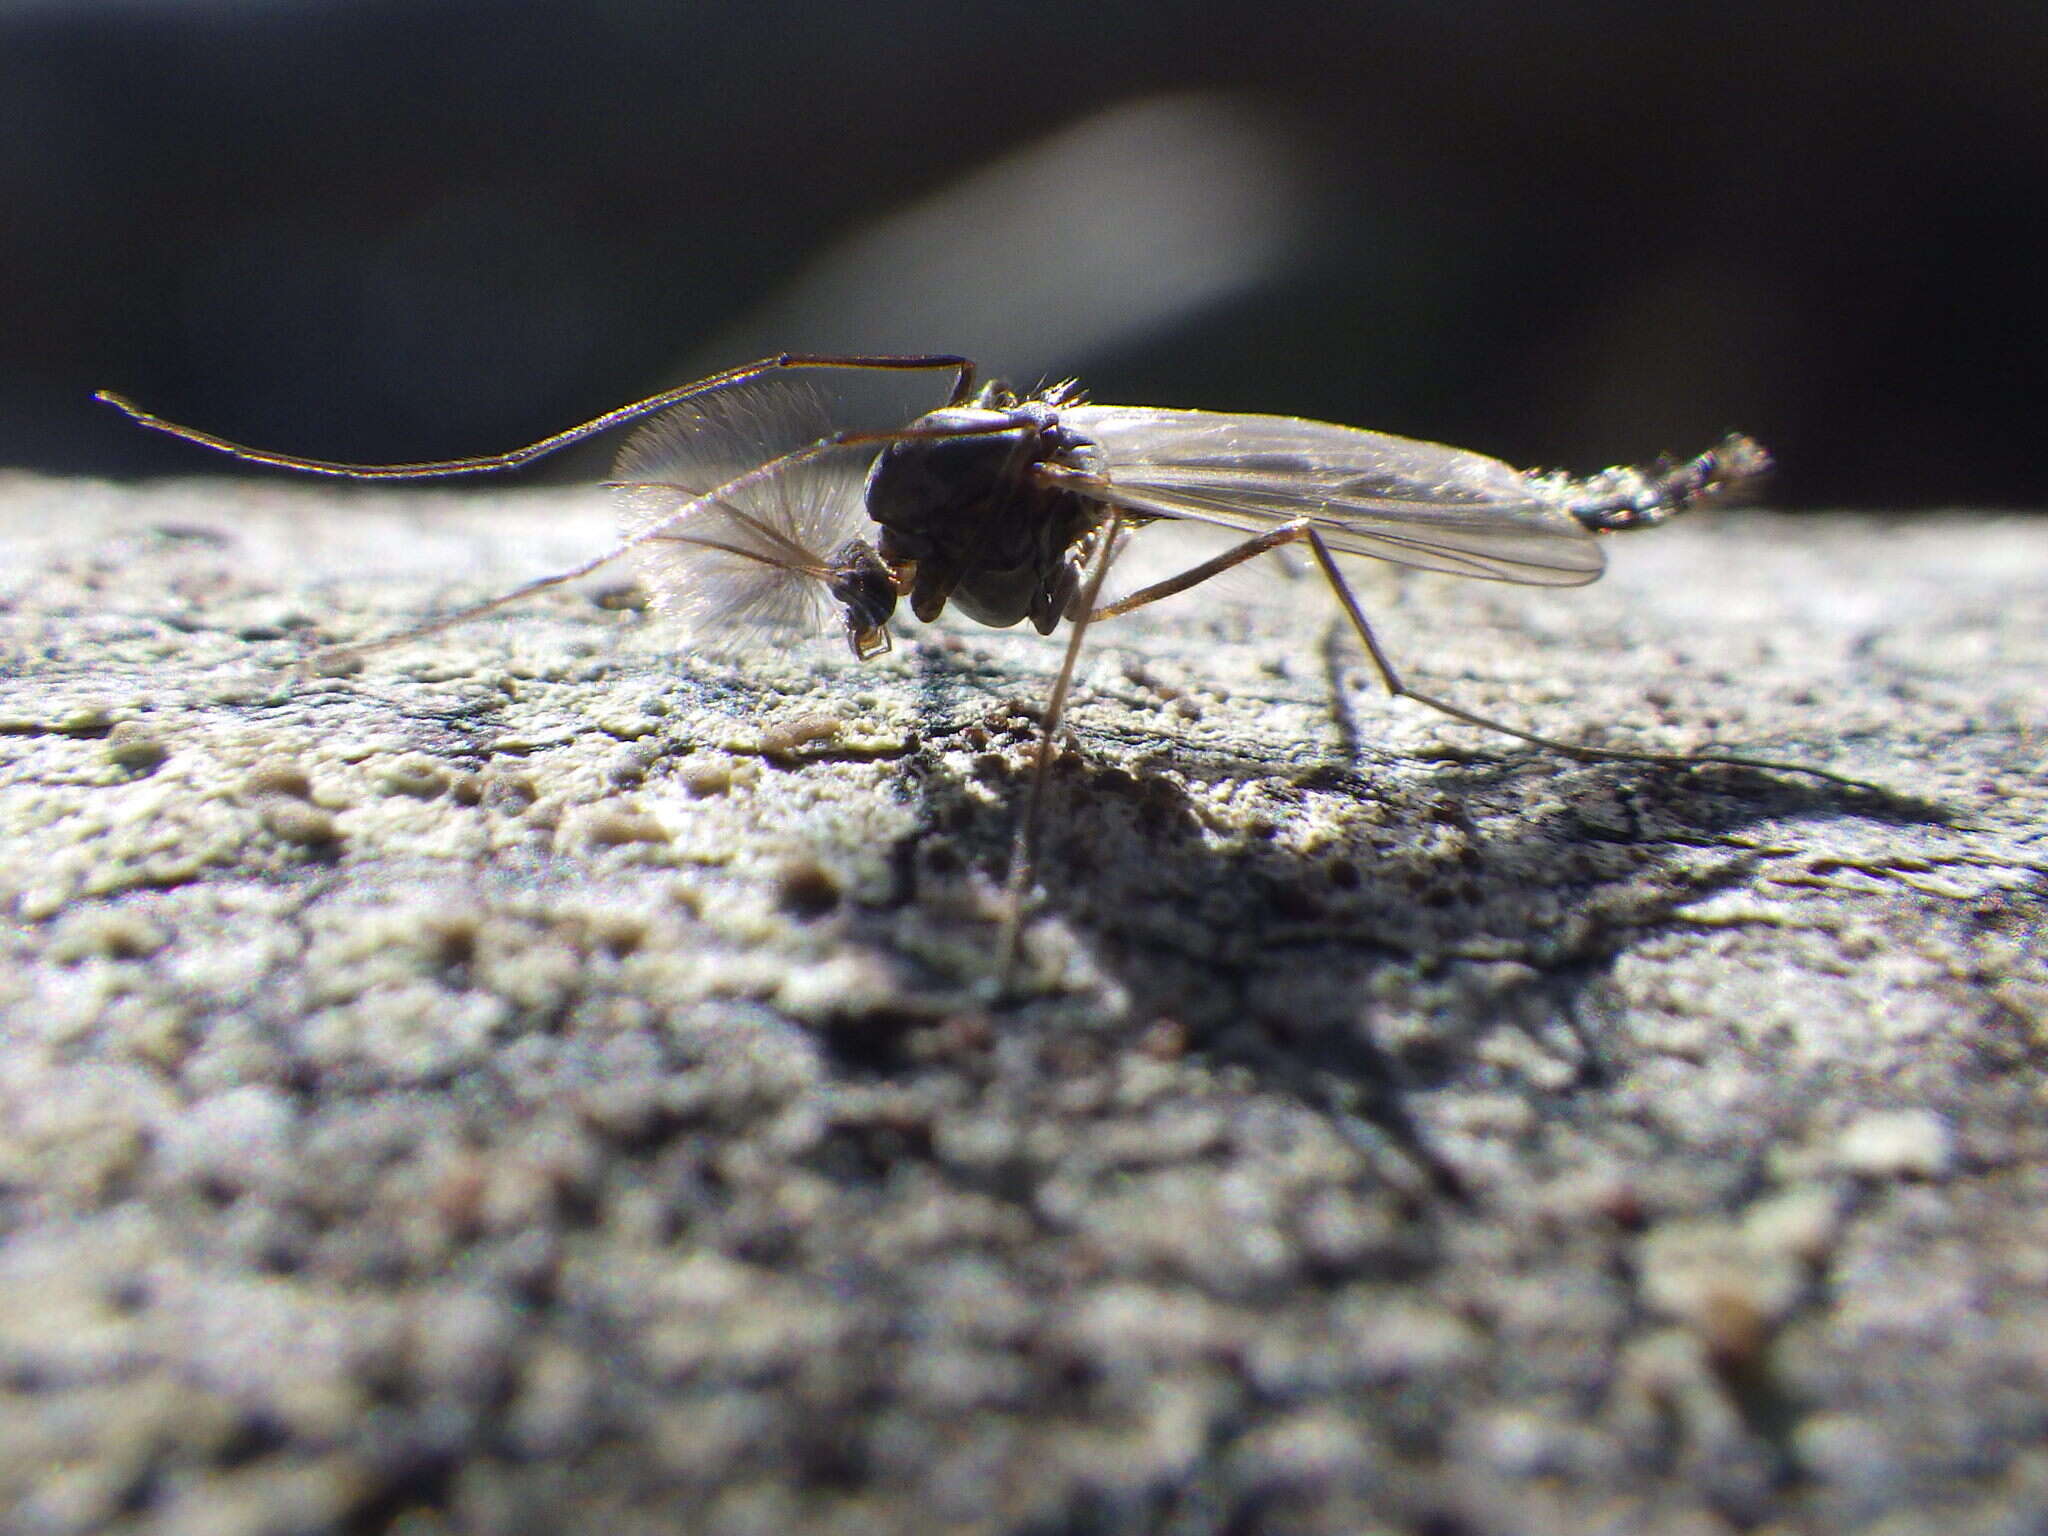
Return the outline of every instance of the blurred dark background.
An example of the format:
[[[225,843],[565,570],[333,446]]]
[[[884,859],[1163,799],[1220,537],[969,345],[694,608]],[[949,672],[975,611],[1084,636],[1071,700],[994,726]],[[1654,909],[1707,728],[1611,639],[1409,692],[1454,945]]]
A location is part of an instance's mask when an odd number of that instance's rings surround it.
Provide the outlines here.
[[[670,382],[779,347],[966,350],[1018,382],[1078,372],[1097,398],[1306,414],[1462,443],[1523,464],[1589,468],[1750,429],[1782,457],[1774,498],[1788,505],[2040,504],[2047,481],[2048,10],[2037,0],[1916,4],[1363,3],[698,5],[637,0],[17,0],[0,8],[0,464],[104,473],[219,471],[225,464],[132,428],[86,397],[107,385],[173,417],[284,451],[377,461],[508,448]]]

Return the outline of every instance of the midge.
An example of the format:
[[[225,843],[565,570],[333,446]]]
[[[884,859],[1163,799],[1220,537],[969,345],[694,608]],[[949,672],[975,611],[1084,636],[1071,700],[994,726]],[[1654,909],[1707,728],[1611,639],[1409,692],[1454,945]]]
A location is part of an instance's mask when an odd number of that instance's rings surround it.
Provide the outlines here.
[[[976,384],[976,364],[961,356],[829,356],[781,354],[651,396],[519,449],[475,458],[387,465],[333,463],[253,449],[155,417],[111,392],[98,395],[142,425],[257,464],[354,479],[424,479],[512,470],[628,422],[646,422],[622,444],[609,484],[621,503],[622,537],[583,563],[388,638],[322,653],[329,661],[408,641],[590,573],[632,550],[656,602],[694,635],[719,644],[749,631],[815,628],[836,619],[857,659],[885,652],[899,601],[926,622],[950,606],[989,626],[1070,624],[1066,652],[1046,709],[1011,873],[1015,895],[1028,877],[1038,805],[1086,628],[1191,589],[1235,566],[1290,545],[1305,546],[1388,690],[1463,722],[1576,757],[1678,764],[1721,763],[1859,782],[1803,765],[1725,754],[1672,755],[1573,745],[1487,718],[1407,686],[1378,640],[1339,565],[1340,555],[1517,584],[1568,586],[1595,581],[1605,565],[1600,535],[1651,526],[1718,497],[1769,468],[1768,454],[1750,438],[1732,435],[1694,459],[1579,478],[1523,472],[1468,450],[1292,417],[1088,404],[1071,382],[1022,397],[997,383]],[[899,425],[857,429],[806,379],[850,372],[951,375],[946,404]],[[1112,563],[1148,523],[1193,522],[1243,535],[1222,553],[1111,602],[1099,600]]]

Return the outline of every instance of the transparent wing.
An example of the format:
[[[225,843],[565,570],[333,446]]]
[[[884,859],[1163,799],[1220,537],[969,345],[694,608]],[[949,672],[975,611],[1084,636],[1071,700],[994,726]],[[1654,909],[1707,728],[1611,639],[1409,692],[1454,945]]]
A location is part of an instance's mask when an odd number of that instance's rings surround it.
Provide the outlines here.
[[[1333,550],[1434,571],[1527,584],[1576,585],[1594,581],[1604,568],[1604,553],[1592,534],[1524,475],[1496,459],[1443,445],[1305,419],[1156,408],[1089,405],[1064,408],[1060,420],[1100,446],[1108,488],[1093,493],[1130,510],[1256,533],[1280,523],[1307,517]]]
[[[782,376],[772,376],[686,402],[652,419],[621,447],[610,482],[619,507],[621,535],[633,544],[654,608],[673,619],[699,649],[738,649],[761,632],[820,634],[830,628],[825,577],[832,556],[863,525],[862,489],[874,448],[832,448],[762,471],[831,437],[838,423],[816,388]]]

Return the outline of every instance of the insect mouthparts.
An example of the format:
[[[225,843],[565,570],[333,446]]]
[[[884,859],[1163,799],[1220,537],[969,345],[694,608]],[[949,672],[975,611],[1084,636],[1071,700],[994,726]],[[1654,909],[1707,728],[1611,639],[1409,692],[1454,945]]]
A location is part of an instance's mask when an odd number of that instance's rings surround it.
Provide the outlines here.
[[[898,596],[896,578],[871,545],[861,538],[852,538],[837,551],[825,580],[828,595],[843,606],[843,623],[855,658],[862,661],[889,651],[893,647],[887,624],[894,614]]]

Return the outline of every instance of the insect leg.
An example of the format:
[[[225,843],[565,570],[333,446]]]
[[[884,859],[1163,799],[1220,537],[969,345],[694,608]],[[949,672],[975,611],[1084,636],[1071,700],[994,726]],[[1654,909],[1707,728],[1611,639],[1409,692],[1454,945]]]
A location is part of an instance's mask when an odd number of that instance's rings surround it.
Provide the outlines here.
[[[297,664],[302,672],[322,673],[344,669],[363,656],[396,647],[468,623],[548,589],[582,578],[605,566],[624,552],[625,545],[617,545],[568,569],[541,577],[485,600],[427,620],[402,631],[370,641],[320,647]]]
[[[1309,525],[1297,523],[1285,525],[1250,539],[1171,577],[1127,595],[1116,602],[1094,610],[1087,615],[1090,621],[1112,618],[1187,590],[1236,566],[1303,538]]]
[[[1297,521],[1261,534],[1177,575],[1147,587],[1090,614],[1091,619],[1112,618],[1186,590],[1237,565],[1297,541],[1306,542],[1389,693],[1396,698],[1404,697],[1463,723],[1502,734],[1576,759],[1633,761],[1675,766],[1715,763],[1767,771],[1796,773],[1864,790],[1881,788],[1855,778],[1803,764],[1724,753],[1687,754],[1642,752],[1572,743],[1543,736],[1482,715],[1409,687],[1384,650],[1335,559],[1312,524]]]
[[[998,937],[995,982],[999,996],[1007,991],[1017,954],[1024,909],[1035,861],[1039,815],[1054,753],[1055,736],[1064,714],[1085,635],[1095,615],[1095,604],[1114,556],[1122,520],[1113,508],[1099,531],[1100,541],[1077,605],[1078,616],[1070,622],[1066,649],[1052,690],[1048,698],[1023,812],[1014,833],[1004,891],[1004,904]]]
[[[1503,734],[1577,759],[1631,761],[1682,767],[1712,763],[1772,772],[1795,773],[1863,790],[1882,792],[1880,787],[1845,775],[1800,763],[1715,752],[1682,754],[1635,751],[1571,743],[1544,736],[1475,713],[1406,686],[1379,643],[1326,544],[1312,526],[1303,533],[1334,592],[1392,695],[1411,699],[1460,722]]]
[[[110,390],[97,391],[95,398],[114,407],[139,425],[250,462],[307,473],[358,479],[423,479],[503,471],[523,466],[618,426],[635,421],[695,397],[729,388],[780,370],[802,368],[832,368],[906,371],[949,370],[956,375],[950,403],[959,403],[971,394],[977,367],[971,359],[951,355],[817,355],[784,353],[750,363],[632,402],[536,442],[506,452],[451,460],[371,465],[303,458],[248,446],[158,417]]]

